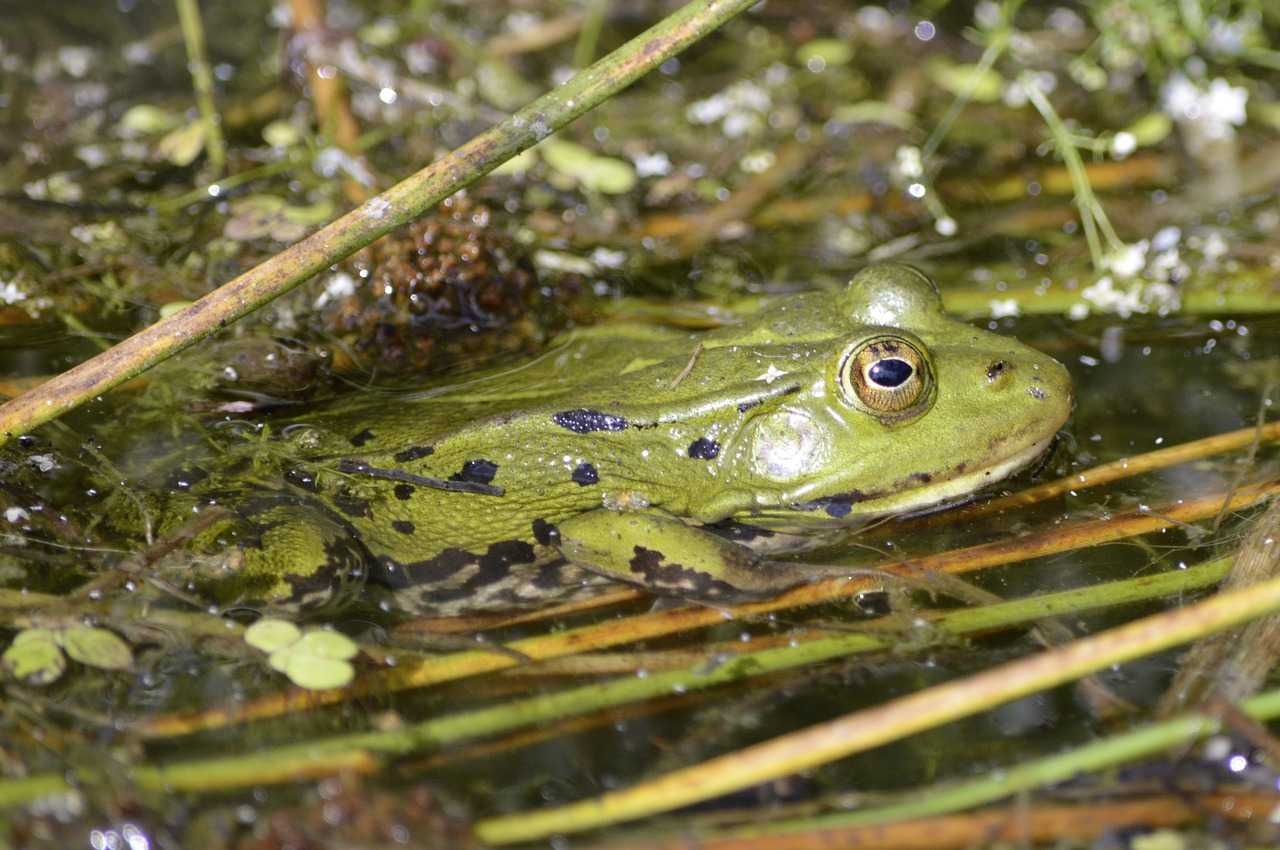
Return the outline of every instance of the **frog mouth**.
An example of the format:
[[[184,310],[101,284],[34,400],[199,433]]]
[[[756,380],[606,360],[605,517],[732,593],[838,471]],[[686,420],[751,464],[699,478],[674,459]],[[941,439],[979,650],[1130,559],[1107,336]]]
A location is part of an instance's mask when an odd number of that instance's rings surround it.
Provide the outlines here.
[[[972,470],[963,469],[953,476],[941,481],[926,473],[917,473],[911,477],[919,486],[890,493],[854,491],[823,497],[795,505],[796,509],[804,511],[820,510],[837,519],[856,513],[859,519],[888,514],[899,515],[933,509],[940,510],[970,501],[974,492],[1009,477],[1043,457],[1058,437],[1056,431],[989,466]]]
[[[941,484],[925,493],[915,494],[907,493],[908,499],[893,508],[903,511],[922,508],[944,502],[966,498],[982,488],[1006,479],[1044,457],[1057,438],[1057,432],[1046,437],[986,468],[964,473]],[[909,498],[916,494],[916,502]]]
[[[929,516],[963,506],[987,501],[992,496],[984,495],[981,489],[950,499],[946,499],[916,508],[893,513],[891,518],[899,521]],[[1055,434],[1037,457],[1033,457],[1023,468],[1016,468],[1002,475],[998,472],[994,473],[992,480],[983,486],[988,486],[1030,468],[1030,475],[1036,475],[1052,462],[1056,447],[1059,443],[1060,434]]]

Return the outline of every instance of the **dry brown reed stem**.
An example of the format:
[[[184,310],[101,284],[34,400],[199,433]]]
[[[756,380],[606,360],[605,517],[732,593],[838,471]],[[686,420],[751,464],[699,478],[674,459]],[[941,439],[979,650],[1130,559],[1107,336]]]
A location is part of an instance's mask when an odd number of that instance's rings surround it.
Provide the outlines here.
[[[320,129],[330,137],[335,145],[353,156],[358,156],[357,143],[360,133],[359,125],[352,111],[346,87],[337,69],[332,66],[319,66],[308,60],[305,64],[307,85],[312,95],[317,123]],[[295,37],[301,45],[324,39],[326,31],[324,0],[290,0]],[[343,191],[348,201],[354,204],[362,203],[368,199],[371,190],[349,175],[343,182]]]
[[[194,712],[161,715],[139,724],[134,730],[148,738],[171,737],[294,712],[368,696],[424,687],[509,668],[519,663],[511,657],[492,652],[472,651],[449,654],[429,661],[365,675],[347,688],[323,691],[287,690],[240,704],[221,706]],[[1211,517],[1223,506],[1225,494],[1217,493],[1147,511],[1133,511],[1102,520],[1089,520],[1056,527],[1051,530],[880,566],[876,569],[925,580],[935,572],[962,573],[1116,541]],[[772,600],[723,610],[701,607],[654,612],[510,642],[507,646],[537,662],[679,633],[802,606],[845,599],[875,585],[869,579],[834,579],[797,587]],[[1280,492],[1280,482],[1240,488],[1228,502],[1232,510],[1244,508]]]
[[[1130,661],[1247,622],[1280,609],[1280,577],[1239,590],[1220,592],[1193,604],[1150,615],[1077,640],[1069,644],[992,667],[975,674],[936,685],[863,709],[645,780],[630,787],[560,806],[493,817],[475,824],[475,835],[488,844],[506,844],[583,831],[692,805],[801,771],[809,770],[965,718],[1025,696],[1070,682],[1107,667]]]
[[[1195,440],[1098,465],[1058,479],[1024,489],[1009,495],[912,520],[887,524],[888,530],[911,529],[943,525],[1029,506],[1069,493],[1076,492],[1206,457],[1280,439],[1280,421],[1260,426],[1254,426]]]

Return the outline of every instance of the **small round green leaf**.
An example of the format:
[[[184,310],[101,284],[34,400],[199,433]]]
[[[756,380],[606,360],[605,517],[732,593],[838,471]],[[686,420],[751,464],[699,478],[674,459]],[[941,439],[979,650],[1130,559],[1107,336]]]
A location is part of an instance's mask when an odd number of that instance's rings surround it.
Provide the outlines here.
[[[67,667],[66,657],[58,646],[51,631],[46,629],[31,629],[20,633],[8,649],[0,657],[0,666],[9,674],[32,685],[46,685],[58,679]]]
[[[878,123],[906,130],[915,127],[915,115],[884,101],[864,100],[856,103],[837,106],[832,115],[832,120],[838,123],[860,124],[869,123]]]
[[[189,306],[193,302],[185,301],[173,301],[165,304],[160,307],[159,314],[160,319],[167,318],[179,312]]]
[[[802,64],[807,64],[813,60],[819,60],[826,65],[846,65],[853,59],[853,46],[847,42],[839,39],[814,39],[800,46],[796,51],[797,60]]]
[[[633,166],[624,160],[597,155],[583,146],[556,138],[552,138],[541,144],[537,149],[549,167],[561,174],[575,179],[585,188],[607,194],[620,194],[629,191],[636,184],[636,174]]]
[[[559,138],[554,137],[544,142],[536,148],[550,167],[558,171],[574,174],[588,163],[595,156],[588,148]]]
[[[296,653],[293,644],[276,650],[269,655],[268,662],[272,669],[282,673],[287,673],[288,667]]]
[[[320,658],[344,660],[352,658],[359,652],[359,648],[351,639],[339,632],[326,629],[317,629],[306,632],[296,645],[295,650],[300,654],[305,654]]]
[[[170,131],[157,143],[157,152],[159,156],[176,166],[182,167],[191,164],[203,150],[205,143],[205,125],[201,122],[197,121]]]
[[[45,628],[30,628],[22,631],[17,634],[12,641],[12,645],[17,646],[25,643],[32,642],[47,643],[51,642],[56,644],[56,638],[53,630]]]
[[[606,194],[622,194],[631,190],[637,181],[634,166],[624,160],[608,157],[595,157],[584,170],[576,175],[585,188]]]
[[[534,148],[526,150],[506,161],[491,172],[492,175],[521,175],[537,164],[538,158]]]
[[[72,659],[96,668],[110,670],[121,670],[130,668],[133,661],[131,651],[127,643],[114,633],[102,628],[77,626],[62,630],[57,636],[58,642]]]
[[[321,690],[341,687],[350,683],[354,677],[354,668],[348,661],[294,653],[290,657],[284,672],[292,682],[300,687],[312,690]]]
[[[943,60],[937,60],[927,64],[926,69],[931,80],[952,94],[961,97],[967,97],[979,103],[990,103],[1000,100],[1004,87],[1004,81],[998,71],[975,64],[952,64]]]
[[[246,643],[264,652],[272,653],[296,643],[301,636],[301,632],[297,626],[289,621],[273,618],[262,618],[247,628],[243,636]]]
[[[1138,146],[1150,146],[1158,143],[1168,136],[1172,129],[1172,120],[1166,114],[1159,112],[1152,112],[1140,117],[1125,130],[1133,135]]]
[[[287,673],[289,669],[289,662],[293,661],[293,655],[298,654],[293,652],[293,646],[285,646],[281,649],[277,649],[266,658],[266,663],[270,664],[272,670],[282,673]]]
[[[287,206],[283,208],[282,213],[285,220],[296,224],[309,225],[319,224],[328,221],[334,214],[334,206],[329,200],[323,200],[307,206]]]
[[[513,111],[523,106],[534,99],[541,93],[539,88],[520,74],[502,57],[494,57],[480,62],[475,71],[475,78],[480,96],[489,103],[503,110]]]
[[[179,117],[169,111],[150,104],[138,104],[126,110],[119,123],[119,128],[126,135],[131,136],[156,134],[170,130],[180,121]]]
[[[269,145],[275,148],[286,148],[299,144],[302,140],[302,134],[298,129],[288,122],[280,120],[269,122],[262,130],[262,137]]]

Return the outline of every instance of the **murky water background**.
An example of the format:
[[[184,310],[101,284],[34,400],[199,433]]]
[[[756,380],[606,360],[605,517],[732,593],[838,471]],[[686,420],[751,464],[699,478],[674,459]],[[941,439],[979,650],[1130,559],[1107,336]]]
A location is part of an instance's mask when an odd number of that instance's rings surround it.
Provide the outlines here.
[[[0,450],[0,588],[71,599],[0,605],[0,643],[41,622],[90,623],[116,631],[133,649],[131,669],[110,673],[77,664],[43,687],[5,677],[0,705],[0,784],[84,768],[79,788],[8,810],[13,846],[290,846],[290,835],[453,846],[471,819],[582,799],[1037,650],[1025,630],[927,646],[907,631],[899,651],[792,671],[694,695],[678,694],[495,743],[415,753],[365,775],[170,795],[134,787],[128,768],[239,754],[366,728],[382,729],[586,683],[594,677],[530,667],[171,739],[144,741],[133,730],[166,713],[229,706],[283,689],[286,682],[246,649],[149,616],[152,609],[210,613],[169,576],[158,586],[137,574],[76,597],[108,569],[146,549],[143,524],[124,535],[116,518],[226,433],[253,434],[277,412],[366,392],[425,387],[497,363],[520,363],[562,328],[615,313],[710,323],[771,293],[837,288],[868,261],[899,258],[931,271],[952,310],[1053,354],[1073,373],[1078,408],[1046,463],[1001,490],[1067,475],[1093,465],[1256,424],[1280,375],[1280,337],[1272,306],[1280,212],[1259,165],[1274,151],[1274,73],[1196,52],[1127,67],[1112,53],[1123,39],[1077,8],[1034,3],[1017,18],[1025,43],[994,67],[994,97],[974,99],[923,168],[912,164],[955,96],[954,68],[973,68],[982,52],[965,36],[996,4],[930,10],[768,2],[560,135],[580,146],[484,181],[418,231],[304,286],[202,347]],[[226,174],[263,170],[244,185],[218,184],[190,130],[196,117],[175,10],[160,0],[10,5],[0,37],[0,391],[14,396],[262,260],[349,205],[342,184],[368,176],[384,188],[570,73],[573,42],[500,54],[493,41],[578,11],[562,4],[331,3],[328,40],[318,46],[288,37],[286,4],[207,2],[201,5],[230,155]],[[762,805],[904,791],[999,769],[1087,741],[1110,728],[1067,686],[721,802],[751,812]],[[910,557],[1199,497],[1275,477],[1275,451],[1265,444],[1244,463],[1239,452],[1194,462],[988,518],[920,530],[878,529],[874,545]],[[985,571],[971,578],[1008,599],[1185,567],[1231,550],[1246,514]],[[1017,68],[1054,78],[1047,94],[1099,145],[1086,161],[1125,249],[1095,269],[1046,126],[1015,90]],[[635,675],[647,675],[643,652],[711,647],[825,624],[856,629],[873,612],[909,615],[928,598],[889,593],[633,644]],[[377,134],[360,155],[342,153],[317,132],[306,92],[306,58],[343,73],[361,129]],[[1240,125],[1222,103],[1199,106],[1232,130],[1204,138],[1169,99],[1175,73],[1206,98],[1220,79],[1250,93],[1251,121]],[[1168,653],[1108,671],[1101,680],[1139,708],[1153,705],[1177,663]],[[480,632],[490,644],[647,611],[648,598],[567,619]],[[668,11],[647,2],[608,7],[597,55]],[[359,606],[323,619],[363,642],[386,641],[396,618]],[[1174,599],[1063,618],[1082,636],[1181,601]],[[1151,769],[1164,780],[1224,781],[1218,763],[1195,756]],[[424,240],[462,261],[462,272],[415,253]],[[820,557],[866,562],[862,536]],[[1091,89],[1071,63],[1087,56],[1104,79]],[[1154,142],[1134,128],[1155,114],[1169,126]],[[434,647],[441,653],[476,643],[469,629]],[[1276,22],[1239,13],[1265,39]],[[425,294],[434,274],[456,288]]]

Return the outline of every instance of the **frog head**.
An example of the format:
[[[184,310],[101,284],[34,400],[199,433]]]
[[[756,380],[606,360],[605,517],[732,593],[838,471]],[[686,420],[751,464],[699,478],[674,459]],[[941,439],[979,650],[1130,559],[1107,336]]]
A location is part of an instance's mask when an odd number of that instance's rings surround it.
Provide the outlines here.
[[[919,270],[903,265],[878,265],[857,274],[838,298],[827,338],[810,346],[810,355],[797,359],[797,390],[762,409],[737,433],[731,458],[738,480],[750,481],[753,512],[763,519],[785,517],[787,522],[829,523],[913,510],[959,498],[1015,472],[1042,455],[1070,414],[1072,397],[1069,375],[1057,361],[1010,338],[984,331],[945,316],[937,286]]]

